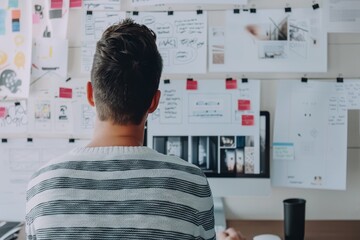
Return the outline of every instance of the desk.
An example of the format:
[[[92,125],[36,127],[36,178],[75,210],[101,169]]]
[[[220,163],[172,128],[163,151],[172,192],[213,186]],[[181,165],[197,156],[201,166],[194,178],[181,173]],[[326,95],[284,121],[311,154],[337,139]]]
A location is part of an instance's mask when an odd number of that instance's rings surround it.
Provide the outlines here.
[[[318,221],[312,220],[308,220],[305,224],[305,240],[360,240],[360,220],[338,221],[340,220],[324,220]],[[236,230],[240,230],[247,238],[247,240],[252,240],[255,235],[266,234],[264,233],[279,235],[283,240],[283,221],[275,220],[227,220],[227,226],[235,228]]]

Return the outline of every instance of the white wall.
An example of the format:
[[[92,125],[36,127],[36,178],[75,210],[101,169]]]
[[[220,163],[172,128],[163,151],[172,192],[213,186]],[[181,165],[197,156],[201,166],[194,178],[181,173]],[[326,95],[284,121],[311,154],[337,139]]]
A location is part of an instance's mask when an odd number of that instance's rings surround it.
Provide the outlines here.
[[[225,198],[226,217],[229,219],[282,219],[282,200],[291,197],[301,197],[307,199],[307,219],[355,219],[360,220],[360,146],[359,111],[350,111],[349,116],[348,141],[348,166],[347,187],[347,191],[313,190],[302,190],[287,188],[273,188],[271,195],[264,197],[245,197]],[[360,34],[329,34],[328,73],[306,74],[310,78],[335,78],[341,73],[345,78],[356,78],[360,80]],[[213,74],[193,75],[193,77],[215,79],[224,79],[228,76],[236,77],[240,77],[244,74],[249,78],[262,78],[261,109],[270,111],[271,115],[271,126],[273,126],[276,94],[276,85],[274,80],[279,79],[289,79],[295,81],[300,81],[300,78],[306,73],[287,74],[234,73],[220,74]],[[78,9],[72,9],[70,13],[69,28],[68,36],[70,41],[69,46],[69,75],[74,78],[84,78],[88,79],[90,75],[80,73],[81,35],[80,36],[81,18],[81,11]],[[311,7],[312,0],[294,0],[290,1],[278,0],[249,0],[249,6],[260,8],[283,8],[288,2],[291,7]],[[224,24],[224,14],[220,11],[211,11],[209,14],[209,26],[220,26]],[[186,74],[181,75],[171,75],[163,77],[175,79],[184,79],[190,76]],[[184,9],[182,6],[176,6],[171,10]],[[187,9],[195,9],[199,6],[192,6]],[[209,9],[208,7],[200,6],[203,9]],[[321,6],[322,1],[317,1]],[[162,9],[168,10],[167,6]],[[122,4],[126,7],[127,3]]]

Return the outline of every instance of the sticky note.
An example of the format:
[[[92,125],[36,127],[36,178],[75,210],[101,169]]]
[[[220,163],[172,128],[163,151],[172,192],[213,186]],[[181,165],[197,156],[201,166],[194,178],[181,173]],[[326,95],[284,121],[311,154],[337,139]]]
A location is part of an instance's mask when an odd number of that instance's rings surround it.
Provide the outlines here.
[[[7,113],[7,111],[5,107],[0,107],[0,118],[5,118],[5,117]]]
[[[9,0],[8,5],[9,8],[18,8],[18,0]]]
[[[82,5],[82,0],[70,0],[70,8],[72,8],[81,7]]]
[[[33,19],[33,24],[39,24],[40,22],[40,15],[36,14],[33,14],[32,21]]]
[[[242,119],[241,124],[244,126],[253,126],[254,124],[254,115],[242,115]]]
[[[274,142],[273,145],[273,159],[276,160],[294,160],[295,158],[294,145],[293,143],[283,142]]]
[[[51,0],[51,3],[50,8],[53,9],[61,9],[63,4],[63,0]]]
[[[237,89],[237,80],[235,79],[227,79],[226,82],[226,89]]]
[[[250,100],[240,99],[238,101],[238,110],[241,111],[251,110],[251,102]]]
[[[70,88],[60,88],[59,91],[59,97],[62,98],[70,98],[71,100],[72,96],[72,89]]]
[[[12,17],[13,21],[15,19],[20,19],[21,15],[21,11],[19,10],[12,10]]]
[[[198,89],[198,85],[197,81],[193,80],[187,80],[186,89],[189,90],[196,90]]]

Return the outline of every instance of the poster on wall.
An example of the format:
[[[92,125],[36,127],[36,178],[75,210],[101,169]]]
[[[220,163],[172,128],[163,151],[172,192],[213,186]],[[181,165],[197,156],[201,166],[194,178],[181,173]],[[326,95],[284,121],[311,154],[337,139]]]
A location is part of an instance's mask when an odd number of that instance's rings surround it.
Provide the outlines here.
[[[170,73],[206,73],[207,61],[207,13],[198,14],[194,11],[190,12],[176,12],[172,15],[170,15],[166,12],[141,12],[137,15],[131,16],[135,21],[141,24],[144,24],[155,32],[157,36],[156,42],[161,55],[162,55],[164,68],[163,71],[165,74]]]
[[[215,176],[227,176],[231,177],[244,176],[261,173],[259,144],[260,81],[252,80],[246,83],[235,80],[229,82],[218,80],[199,80],[191,82],[180,80],[173,80],[169,82],[161,81],[160,88],[162,94],[158,109],[148,117],[148,123],[147,142],[148,146],[164,154],[177,156],[198,166],[206,173]]]
[[[322,18],[322,10],[304,9],[292,9],[292,12],[287,13],[282,9],[257,9],[256,12],[242,10],[240,14],[233,11],[226,11],[226,25],[224,29],[220,28],[210,28],[209,37],[209,71],[212,72],[320,72],[327,72],[327,32],[324,30]]]
[[[346,186],[347,154],[347,93],[344,83],[313,81],[304,82],[283,80],[278,82],[277,98],[274,127],[273,148],[273,160],[271,166],[271,178],[273,186],[279,186],[301,188],[345,190]]]
[[[32,31],[31,18],[31,1],[15,1],[0,1],[0,80],[0,98],[27,98],[29,93],[31,57],[31,35]]]
[[[106,28],[126,18],[126,12],[122,12],[110,10],[106,10],[95,8],[93,10],[92,5],[85,5],[84,11],[82,13],[83,18],[82,23],[83,23],[82,30],[82,36],[81,59],[81,71],[85,73],[90,73],[91,68],[96,47],[96,43],[101,37]]]

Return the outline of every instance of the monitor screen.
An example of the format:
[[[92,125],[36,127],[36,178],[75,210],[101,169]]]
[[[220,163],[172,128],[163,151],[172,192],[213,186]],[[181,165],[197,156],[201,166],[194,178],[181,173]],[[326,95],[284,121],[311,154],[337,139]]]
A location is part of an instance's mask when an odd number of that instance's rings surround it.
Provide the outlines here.
[[[269,138],[270,130],[270,117],[269,112],[261,110],[259,120],[259,136],[260,134],[259,144],[255,144],[254,136],[238,135],[226,134],[228,135],[194,136],[154,136],[152,140],[152,147],[159,152],[170,155],[175,155],[200,167],[208,178],[214,196],[245,195],[267,195],[270,191],[270,142]],[[238,191],[234,191],[233,186],[237,186]],[[259,154],[254,153],[259,150]],[[257,160],[255,155],[259,156]]]

